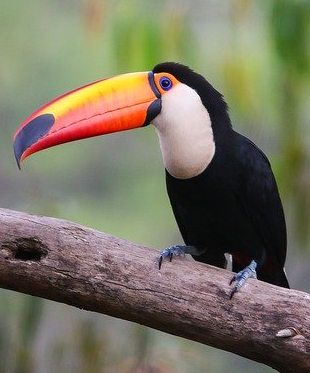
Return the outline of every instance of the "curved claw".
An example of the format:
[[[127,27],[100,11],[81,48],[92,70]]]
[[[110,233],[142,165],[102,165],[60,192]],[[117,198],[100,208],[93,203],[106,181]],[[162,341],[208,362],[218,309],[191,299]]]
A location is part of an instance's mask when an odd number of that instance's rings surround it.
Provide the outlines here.
[[[235,274],[231,279],[229,283],[229,285],[232,285],[233,282],[237,280],[237,274]]]
[[[256,278],[256,272],[257,262],[254,260],[252,260],[249,266],[246,267],[233,276],[230,282],[230,286],[235,280],[237,282],[236,283],[230,293],[230,299],[232,299],[233,295],[240,290],[240,289],[245,283],[248,278]]]
[[[231,291],[229,295],[229,299],[231,300],[232,299],[234,295],[237,291],[237,290],[235,286]]]
[[[162,265],[163,259],[167,257],[168,257],[170,262],[172,261],[173,256],[176,256],[185,255],[187,246],[177,245],[166,248],[162,251],[158,259],[159,269],[160,270]]]

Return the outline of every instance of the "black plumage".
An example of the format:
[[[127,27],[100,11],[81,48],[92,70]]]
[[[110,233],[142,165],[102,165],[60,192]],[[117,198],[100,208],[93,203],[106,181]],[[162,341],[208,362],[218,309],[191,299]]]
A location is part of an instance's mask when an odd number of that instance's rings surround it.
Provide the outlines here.
[[[269,162],[266,156],[252,141],[233,130],[231,124],[226,104],[221,94],[214,89],[203,77],[185,66],[173,63],[164,63],[157,65],[152,71],[156,73],[163,72],[172,74],[181,82],[196,90],[208,112],[211,120],[215,146],[215,153],[211,162],[203,172],[197,176],[187,179],[178,179],[172,176],[166,171],[167,190],[175,217],[186,245],[196,247],[200,255],[192,255],[196,260],[220,267],[226,267],[225,253],[231,253],[233,260],[233,270],[237,272],[249,265],[253,259],[257,264],[257,275],[258,279],[284,287],[289,287],[283,268],[286,256],[286,248],[287,244],[285,218],[275,179]]]

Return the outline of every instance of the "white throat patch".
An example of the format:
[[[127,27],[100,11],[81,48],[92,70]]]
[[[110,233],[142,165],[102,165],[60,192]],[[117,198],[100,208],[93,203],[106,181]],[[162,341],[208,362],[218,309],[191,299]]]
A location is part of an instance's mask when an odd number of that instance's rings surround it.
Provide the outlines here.
[[[195,90],[184,84],[180,83],[162,96],[162,108],[160,114],[152,121],[158,134],[164,166],[171,175],[180,179],[187,179],[198,175],[206,168],[213,158],[215,151],[215,146],[210,117],[208,111],[202,103],[200,97]]]

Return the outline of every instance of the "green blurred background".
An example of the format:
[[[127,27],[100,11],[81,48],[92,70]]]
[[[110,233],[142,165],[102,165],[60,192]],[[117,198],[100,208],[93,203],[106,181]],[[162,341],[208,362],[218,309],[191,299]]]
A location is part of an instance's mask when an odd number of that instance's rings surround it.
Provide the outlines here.
[[[0,158],[0,195],[1,207],[64,218],[140,243],[161,248],[181,242],[165,191],[164,174],[157,137],[152,128],[95,138],[58,147],[34,156],[24,163],[22,171],[17,170],[12,150],[12,136],[17,127],[33,110],[60,94],[89,82],[118,73],[151,69],[158,61],[173,60],[187,64],[205,76],[226,97],[235,129],[247,135],[267,153],[272,163],[280,188],[287,218],[289,241],[287,272],[292,287],[310,292],[309,213],[310,209],[309,128],[310,106],[310,1],[200,0],[114,0],[46,0],[14,1],[0,0],[0,117],[1,135]],[[261,365],[233,355],[127,322],[0,289],[0,373],[35,373],[58,372],[97,373],[157,373],[244,372],[261,373],[274,371]]]

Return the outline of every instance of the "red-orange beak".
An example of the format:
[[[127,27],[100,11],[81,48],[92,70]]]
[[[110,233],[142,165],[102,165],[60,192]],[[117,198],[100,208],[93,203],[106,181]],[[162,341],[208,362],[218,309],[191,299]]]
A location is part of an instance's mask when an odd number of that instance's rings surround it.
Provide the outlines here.
[[[89,137],[145,126],[158,115],[161,109],[161,94],[156,85],[153,72],[125,74],[99,81],[74,90],[52,101],[35,112],[25,120],[16,132],[14,138],[14,150],[16,159],[19,167],[21,161],[33,153],[63,143]]]

